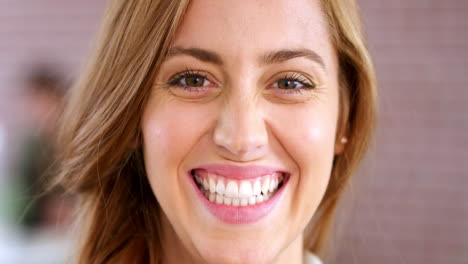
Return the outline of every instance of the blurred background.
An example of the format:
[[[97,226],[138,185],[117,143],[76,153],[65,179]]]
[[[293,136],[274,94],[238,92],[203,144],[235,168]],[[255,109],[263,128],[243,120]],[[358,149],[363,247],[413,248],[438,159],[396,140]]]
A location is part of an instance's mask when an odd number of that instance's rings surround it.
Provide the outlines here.
[[[325,263],[353,263],[468,264],[468,0],[359,0],[369,40],[369,46],[375,62],[379,81],[379,122],[375,146],[353,181],[339,214],[336,232],[335,255]],[[43,185],[38,176],[46,174],[52,154],[51,140],[55,135],[55,120],[61,110],[63,94],[76,77],[88,54],[106,3],[102,0],[0,0],[0,263],[63,263],[73,247],[73,235],[69,234],[73,199],[57,189],[45,196],[38,196]]]

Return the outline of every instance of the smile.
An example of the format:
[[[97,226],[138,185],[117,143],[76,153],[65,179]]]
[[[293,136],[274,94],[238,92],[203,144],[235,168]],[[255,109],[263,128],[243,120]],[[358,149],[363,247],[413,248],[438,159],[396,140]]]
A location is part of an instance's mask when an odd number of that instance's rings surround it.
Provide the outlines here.
[[[202,193],[211,203],[222,204],[230,206],[244,206],[253,205],[268,201],[276,192],[282,186],[284,178],[283,173],[277,172],[270,175],[261,176],[254,179],[242,180],[231,179],[208,172],[202,169],[192,170],[192,175],[199,189]]]
[[[227,165],[208,165],[189,170],[189,174],[193,186],[202,202],[211,214],[226,223],[235,224],[251,223],[259,220],[273,210],[288,182],[290,174],[279,170],[267,167],[255,166],[242,167]]]

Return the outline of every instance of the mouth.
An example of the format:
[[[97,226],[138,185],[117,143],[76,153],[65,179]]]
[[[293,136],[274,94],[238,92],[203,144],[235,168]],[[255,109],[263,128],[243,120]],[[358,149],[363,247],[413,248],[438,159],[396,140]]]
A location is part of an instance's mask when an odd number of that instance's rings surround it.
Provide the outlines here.
[[[192,169],[188,172],[191,184],[205,208],[213,215],[220,220],[229,224],[248,224],[258,221],[268,215],[275,207],[287,186],[288,182],[291,177],[289,173],[267,167],[255,166],[245,167],[241,167],[226,165],[208,165],[198,168]]]
[[[276,172],[251,179],[241,180],[232,179],[228,178],[208,172],[202,169],[191,169],[191,175],[197,187],[207,200],[212,203],[219,204],[223,204],[228,206],[241,207],[250,206],[266,202],[272,198],[283,186],[287,179],[288,175],[282,172]]]

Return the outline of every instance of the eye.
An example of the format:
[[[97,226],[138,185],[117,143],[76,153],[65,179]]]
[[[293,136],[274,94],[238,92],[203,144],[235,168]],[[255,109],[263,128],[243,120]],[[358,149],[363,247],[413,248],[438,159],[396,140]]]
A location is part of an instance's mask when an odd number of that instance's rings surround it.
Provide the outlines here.
[[[283,77],[273,83],[272,87],[275,88],[282,90],[282,92],[301,92],[304,90],[312,90],[317,86],[314,84],[307,78],[299,74],[293,73],[295,74],[290,74]]]
[[[167,86],[173,93],[175,95],[187,98],[199,98],[208,96],[216,93],[218,89],[215,89],[218,87],[216,83],[210,80],[207,74],[203,72],[187,69],[186,71],[180,72],[176,74],[167,82]]]
[[[186,70],[186,71],[178,73],[169,80],[168,85],[171,87],[178,87],[183,88],[187,90],[198,90],[217,85],[214,82],[210,81],[205,73],[191,70]]]
[[[210,83],[207,79],[206,77],[199,75],[190,75],[180,78],[179,83],[184,86],[195,87],[200,87],[208,85]]]
[[[276,82],[278,88],[283,89],[295,89],[295,88],[303,86],[299,81],[297,81],[289,79],[282,79]]]

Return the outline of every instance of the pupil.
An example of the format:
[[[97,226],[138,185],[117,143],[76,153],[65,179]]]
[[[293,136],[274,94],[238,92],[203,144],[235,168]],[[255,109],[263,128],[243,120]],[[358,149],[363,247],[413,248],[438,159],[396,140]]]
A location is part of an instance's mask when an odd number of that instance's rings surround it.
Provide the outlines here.
[[[295,83],[293,81],[285,79],[285,80],[282,81],[282,86],[287,89],[291,89],[295,88]]]
[[[203,78],[202,78],[198,76],[191,76],[187,78],[187,83],[189,86],[198,87],[202,85],[203,83]]]

